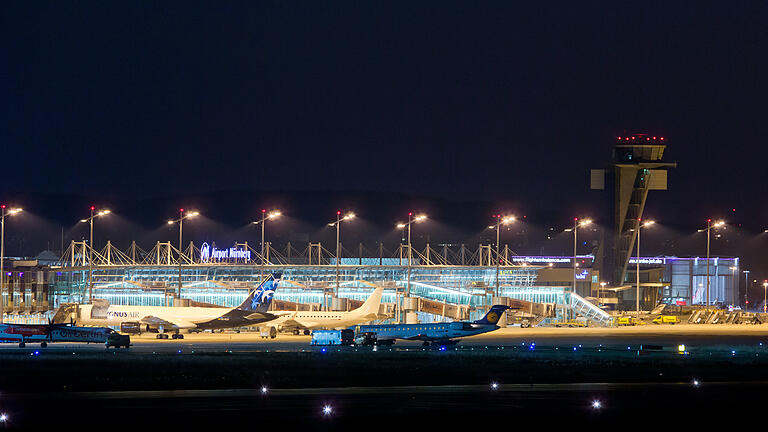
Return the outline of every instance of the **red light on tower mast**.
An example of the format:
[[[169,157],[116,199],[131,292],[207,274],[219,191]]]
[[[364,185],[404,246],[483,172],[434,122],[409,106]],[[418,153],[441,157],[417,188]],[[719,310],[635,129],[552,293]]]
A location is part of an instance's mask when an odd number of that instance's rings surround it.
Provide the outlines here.
[[[91,211],[95,210],[95,206],[91,206],[90,209]]]

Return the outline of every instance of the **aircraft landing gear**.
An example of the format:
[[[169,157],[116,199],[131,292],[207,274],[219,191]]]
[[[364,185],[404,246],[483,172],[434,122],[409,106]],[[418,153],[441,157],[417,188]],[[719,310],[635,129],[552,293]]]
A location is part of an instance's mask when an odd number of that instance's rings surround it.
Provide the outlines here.
[[[24,342],[20,342],[18,346],[20,347],[18,348],[25,348],[26,344]]]
[[[46,348],[47,346],[47,342],[41,342],[41,348]]]
[[[170,337],[173,339],[184,339],[184,335],[183,334],[175,333]]]
[[[311,333],[311,331],[307,329],[306,328],[303,332],[304,335],[310,335]]]
[[[293,331],[293,335],[299,335],[300,333],[299,329],[294,329]]]
[[[158,335],[157,333],[156,339],[168,339],[168,335],[164,333],[159,333]]]

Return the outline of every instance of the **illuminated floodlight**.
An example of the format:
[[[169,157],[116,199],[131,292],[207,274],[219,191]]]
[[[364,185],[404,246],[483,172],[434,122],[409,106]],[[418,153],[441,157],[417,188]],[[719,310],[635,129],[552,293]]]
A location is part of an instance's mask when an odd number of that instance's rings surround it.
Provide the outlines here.
[[[187,217],[194,217],[199,215],[199,212],[198,211],[194,211],[196,212],[188,213]]]
[[[497,226],[492,225],[487,227],[490,229],[495,229],[496,227]]]
[[[352,219],[356,217],[355,213],[347,213],[343,218],[344,220],[348,220]]]
[[[414,221],[417,222],[421,221],[426,219],[427,217],[426,215],[422,214],[423,215],[419,215],[414,218]]]
[[[591,405],[593,409],[598,410],[601,408],[602,408],[602,404],[600,400],[593,400]]]
[[[268,388],[266,386],[262,386],[260,389],[261,394],[267,394],[268,392]]]
[[[679,345],[678,346],[678,352],[684,352],[686,351],[686,347],[685,344],[681,344]]]
[[[715,222],[713,226],[715,227],[719,227],[725,224],[725,221],[721,221],[723,220]]]
[[[266,217],[269,219],[273,219],[278,217],[282,215],[283,214],[279,211],[273,211]]]
[[[169,225],[171,225],[175,222],[172,220],[168,220],[167,223]]]
[[[406,226],[407,225],[403,223],[399,223],[395,226],[398,228],[405,228]]]
[[[593,222],[589,219],[586,219],[582,221],[577,225],[581,226],[585,226],[590,224]]]
[[[2,413],[1,415],[0,413],[0,422],[4,423],[8,421],[8,415],[6,413]]]
[[[322,411],[324,416],[329,416],[333,413],[333,409],[331,405],[324,405]]]
[[[491,390],[497,390],[499,388],[499,384],[496,382],[492,382],[490,385]]]
[[[8,211],[8,214],[11,215],[16,214],[22,211],[22,208],[13,208]]]
[[[645,221],[641,226],[645,228],[655,224],[655,221],[651,220],[647,221]]]

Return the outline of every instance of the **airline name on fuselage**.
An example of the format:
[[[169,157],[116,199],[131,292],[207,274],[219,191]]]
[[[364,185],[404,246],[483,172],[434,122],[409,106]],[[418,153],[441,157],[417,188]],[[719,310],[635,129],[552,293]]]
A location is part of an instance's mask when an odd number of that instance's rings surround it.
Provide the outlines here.
[[[108,311],[107,313],[107,317],[108,319],[117,318],[138,318],[140,317],[140,313],[135,311],[127,312],[129,311]]]

